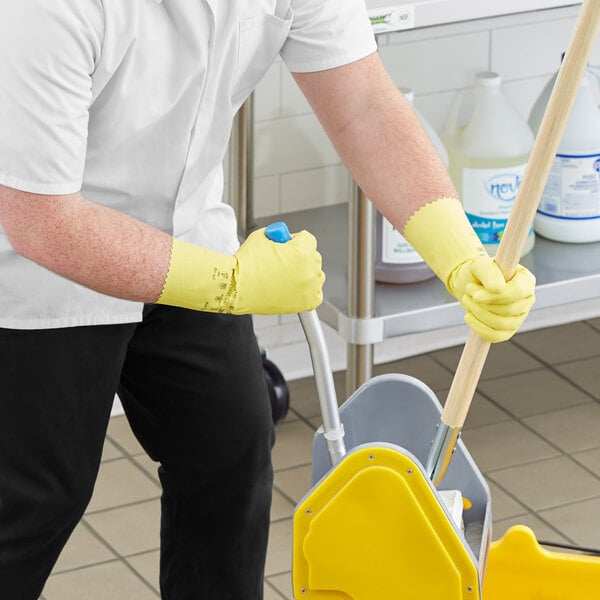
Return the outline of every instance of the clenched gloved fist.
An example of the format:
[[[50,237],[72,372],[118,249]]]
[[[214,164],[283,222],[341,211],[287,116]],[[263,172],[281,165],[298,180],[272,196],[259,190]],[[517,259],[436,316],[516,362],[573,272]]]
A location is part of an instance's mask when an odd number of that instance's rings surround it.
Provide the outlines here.
[[[233,314],[274,314],[295,313],[315,309],[323,300],[322,292],[325,276],[321,269],[322,263],[321,255],[317,251],[317,243],[315,237],[306,230],[292,235],[292,239],[283,245],[267,238],[264,228],[253,232],[235,254],[237,265],[234,271],[236,291]]]
[[[535,277],[520,264],[511,280],[506,281],[497,264],[488,255],[466,217],[459,201],[454,198],[443,198],[420,208],[408,221],[403,234],[461,304],[466,311],[465,322],[484,339],[491,342],[506,341],[519,329],[534,303]]]
[[[453,272],[447,284],[450,291],[459,301],[465,310],[465,322],[483,338],[491,342],[506,341],[518,330],[527,316],[535,300],[535,278],[526,268],[519,266],[513,277],[507,282],[496,263],[488,256],[481,256],[464,263]]]
[[[322,301],[322,289],[325,277],[321,269],[321,257],[316,248],[316,238],[306,231],[294,234],[288,243],[280,244],[269,240],[262,229],[252,233],[234,255],[221,254],[200,246],[174,239],[169,269],[163,289],[157,303],[210,312],[234,314],[279,314],[300,312],[315,309]]]

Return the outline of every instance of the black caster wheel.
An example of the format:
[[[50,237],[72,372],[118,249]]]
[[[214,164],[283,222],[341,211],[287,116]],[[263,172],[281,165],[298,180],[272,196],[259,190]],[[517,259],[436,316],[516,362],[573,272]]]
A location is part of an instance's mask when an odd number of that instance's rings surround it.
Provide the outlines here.
[[[266,353],[263,351],[261,352],[263,371],[267,385],[271,405],[273,422],[275,424],[284,419],[287,414],[289,407],[289,390],[286,381],[278,367],[266,357]]]

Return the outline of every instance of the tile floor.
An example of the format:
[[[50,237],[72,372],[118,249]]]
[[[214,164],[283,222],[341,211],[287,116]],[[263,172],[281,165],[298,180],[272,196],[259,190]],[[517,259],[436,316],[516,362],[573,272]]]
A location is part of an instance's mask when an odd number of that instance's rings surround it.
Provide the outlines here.
[[[463,439],[491,488],[495,539],[515,522],[531,526],[539,538],[600,548],[600,318],[517,335],[512,341],[492,347],[464,432]],[[143,453],[122,416],[111,420],[97,487],[84,519],[73,534],[44,590],[43,600],[149,600],[158,598],[158,557],[159,487],[155,466]],[[266,600],[292,599],[290,576],[291,546],[291,516],[295,504],[310,488],[311,441],[315,427],[320,424],[313,379],[290,381],[291,407],[287,418],[276,427],[278,437],[273,456],[276,471],[270,543],[266,568]],[[443,403],[461,350],[460,346],[375,367],[377,372],[400,372],[412,375],[429,385]],[[343,373],[335,374],[339,398],[345,398]]]

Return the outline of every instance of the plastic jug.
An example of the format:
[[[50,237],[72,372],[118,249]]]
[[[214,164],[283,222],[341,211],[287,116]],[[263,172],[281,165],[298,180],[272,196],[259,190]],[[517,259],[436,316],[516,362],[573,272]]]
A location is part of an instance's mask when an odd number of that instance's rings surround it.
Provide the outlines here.
[[[492,257],[496,253],[519,187],[534,141],[533,133],[525,120],[510,103],[502,91],[500,74],[492,72],[480,72],[475,75],[474,96],[474,108],[470,119],[465,126],[457,126],[458,115],[465,98],[465,93],[457,95],[450,112],[442,138],[448,151],[449,159],[449,172],[460,196],[467,216],[485,247]],[[533,227],[524,246],[523,255],[530,251],[534,244]]]
[[[395,284],[408,283],[413,283],[430,279],[435,275],[412,246],[381,213],[377,212],[376,219],[376,256],[374,272],[376,281]],[[413,105],[415,112],[425,131],[447,167],[448,157],[440,138],[433,128]],[[415,92],[409,88],[399,88],[407,100],[412,106]]]
[[[581,243],[600,241],[600,108],[597,103],[594,74],[588,69],[583,77],[541,199],[534,222],[535,231],[544,237],[561,242]],[[529,119],[530,127],[537,133],[557,75],[556,73],[545,87],[532,109]]]

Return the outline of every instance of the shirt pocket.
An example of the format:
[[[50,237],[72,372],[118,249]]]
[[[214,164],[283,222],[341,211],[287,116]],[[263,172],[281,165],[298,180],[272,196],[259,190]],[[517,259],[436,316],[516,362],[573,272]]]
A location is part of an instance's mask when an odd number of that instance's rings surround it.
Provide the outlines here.
[[[241,104],[259,82],[276,57],[283,46],[291,28],[293,15],[290,9],[284,18],[271,14],[266,14],[239,21],[237,59],[232,91],[232,103]]]

